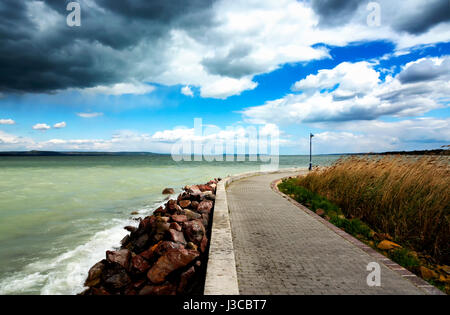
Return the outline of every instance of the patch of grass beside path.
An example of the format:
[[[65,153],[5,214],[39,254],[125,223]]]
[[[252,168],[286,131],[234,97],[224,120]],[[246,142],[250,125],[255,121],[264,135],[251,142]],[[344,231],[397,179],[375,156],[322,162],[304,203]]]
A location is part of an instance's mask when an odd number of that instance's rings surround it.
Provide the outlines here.
[[[449,191],[443,187],[449,184],[448,169],[441,169],[441,176],[448,176],[435,178],[436,174],[425,176],[425,182],[419,177],[415,182],[409,177],[413,174],[420,176],[427,171],[426,167],[421,172],[420,168],[433,161],[435,166],[440,163],[433,158],[428,157],[420,159],[408,158],[410,161],[392,161],[393,157],[354,157],[339,161],[331,167],[314,171],[303,177],[286,179],[278,185],[279,190],[315,212],[330,222],[419,276],[448,294],[450,293],[450,269],[446,261],[448,257],[448,243],[443,243],[441,237],[448,239],[449,235],[442,235],[448,228],[449,213],[447,200]],[[419,227],[425,225],[423,232],[433,231],[436,238],[433,242],[428,240],[429,235],[416,234],[411,236],[411,232],[417,232]],[[437,196],[432,191],[432,185],[437,182]],[[413,226],[412,231],[404,231],[416,221],[419,226]],[[424,208],[423,202],[433,209],[418,211]],[[428,224],[438,224],[438,226],[426,226],[423,220],[428,221]],[[384,189],[394,190],[384,193]],[[408,193],[418,193],[408,197]],[[414,214],[416,218],[407,218]],[[404,169],[408,166],[414,169]],[[420,207],[412,210],[411,207]],[[379,172],[374,171],[379,167]],[[427,215],[433,215],[432,219]],[[423,184],[422,188],[417,186]]]

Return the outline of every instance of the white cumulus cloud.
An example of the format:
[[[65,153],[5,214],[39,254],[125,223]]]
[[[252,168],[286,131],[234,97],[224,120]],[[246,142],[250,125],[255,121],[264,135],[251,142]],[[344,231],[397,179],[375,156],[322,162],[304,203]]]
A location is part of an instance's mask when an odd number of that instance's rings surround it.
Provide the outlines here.
[[[43,131],[47,130],[51,128],[50,126],[44,123],[37,123],[39,124],[35,124],[32,128],[32,129],[37,130]]]
[[[337,122],[359,120],[372,120],[384,116],[417,116],[437,108],[448,106],[450,91],[450,72],[446,70],[450,61],[449,55],[441,58],[426,58],[407,64],[396,77],[388,76],[382,83],[379,79],[379,73],[373,69],[373,65],[367,62],[347,63],[342,63],[332,69],[321,70],[316,74],[312,74],[294,84],[293,89],[301,94],[289,94],[282,98],[267,102],[263,105],[248,108],[243,111],[244,118],[251,123],[266,123],[291,124],[318,122]],[[413,68],[421,66],[419,70]]]
[[[62,122],[54,124],[53,128],[59,129],[67,127],[66,126],[66,122]]]
[[[15,121],[11,119],[0,119],[0,125],[14,125],[15,123]]]

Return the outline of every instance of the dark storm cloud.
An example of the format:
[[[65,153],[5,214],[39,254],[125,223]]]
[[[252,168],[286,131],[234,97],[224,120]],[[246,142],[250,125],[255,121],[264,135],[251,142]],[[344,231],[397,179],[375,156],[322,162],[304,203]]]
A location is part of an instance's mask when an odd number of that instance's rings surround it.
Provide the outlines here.
[[[400,17],[399,21],[394,23],[394,28],[399,31],[405,31],[411,34],[419,34],[423,33],[427,31],[434,26],[442,22],[446,22],[450,21],[450,0],[430,0],[428,1],[424,1],[421,5],[420,10],[417,10],[414,15],[406,15],[402,20]]]
[[[366,1],[356,0],[312,0],[312,7],[319,16],[320,20],[320,24],[324,26],[335,26],[349,21],[349,20],[357,10],[360,4]]]
[[[252,47],[245,45],[240,46],[236,46],[232,49],[229,52],[226,56],[215,56],[212,58],[206,58],[202,60],[202,64],[210,74],[215,74],[235,78],[239,78],[256,73],[263,71],[264,67],[256,65],[245,58],[251,53]]]
[[[29,6],[40,4],[36,2],[18,0],[1,0],[0,5],[0,92],[50,92],[70,88],[83,88],[111,84],[133,79],[129,63],[136,62],[128,52],[144,41],[151,47],[157,47],[165,38],[173,26],[189,31],[201,33],[201,27],[206,27],[211,23],[211,0],[193,0],[189,1],[177,0],[125,0],[117,1],[97,0],[94,7],[81,0],[81,27],[67,27],[66,22],[66,6],[69,1],[53,0],[45,0],[46,10],[54,9],[55,24],[40,30],[39,23],[47,23],[45,15],[32,17],[29,13]],[[156,66],[162,64],[162,54],[155,54],[153,61]]]
[[[389,23],[396,31],[405,32],[416,35],[424,33],[434,26],[440,23],[450,21],[450,0],[443,0],[411,1],[409,0],[404,2],[388,0],[368,1],[370,0],[311,0],[312,7],[319,17],[320,26],[325,27],[344,25],[350,22],[355,17],[360,22],[365,23],[367,14],[366,6],[370,2],[376,2],[380,4],[381,10],[382,23]]]

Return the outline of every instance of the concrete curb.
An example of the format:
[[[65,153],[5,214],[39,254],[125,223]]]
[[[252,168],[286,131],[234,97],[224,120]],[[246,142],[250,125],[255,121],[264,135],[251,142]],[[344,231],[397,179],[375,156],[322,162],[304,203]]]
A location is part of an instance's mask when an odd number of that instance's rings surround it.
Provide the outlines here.
[[[228,177],[220,181],[217,186],[215,203],[213,215],[212,229],[209,252],[205,284],[204,295],[238,295],[239,291],[231,227],[226,191],[227,186],[234,181],[248,177],[275,173],[304,171],[304,168],[291,168],[289,169],[283,169],[272,171],[248,172]]]
[[[393,261],[362,242],[334,225],[315,213],[313,211],[302,205],[292,198],[279,191],[278,185],[283,179],[293,177],[291,176],[276,180],[271,183],[271,188],[276,192],[303,211],[310,215],[340,236],[379,261],[387,267],[401,276],[401,277],[410,281],[417,287],[423,290],[427,295],[446,295],[440,290]]]

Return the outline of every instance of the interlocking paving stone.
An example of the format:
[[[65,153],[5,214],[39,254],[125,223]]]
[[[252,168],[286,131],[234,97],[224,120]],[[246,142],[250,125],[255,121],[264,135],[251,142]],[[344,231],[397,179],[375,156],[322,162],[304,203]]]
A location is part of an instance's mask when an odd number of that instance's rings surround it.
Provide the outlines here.
[[[283,294],[424,294],[427,293],[416,286],[385,266],[379,261],[340,236],[323,224],[285,199],[270,188],[270,183],[274,180],[295,174],[291,172],[255,176],[242,179],[232,183],[227,189],[227,193],[240,294],[250,295]],[[368,287],[366,280],[369,273],[366,268],[370,262],[379,262],[381,269],[381,287]]]

